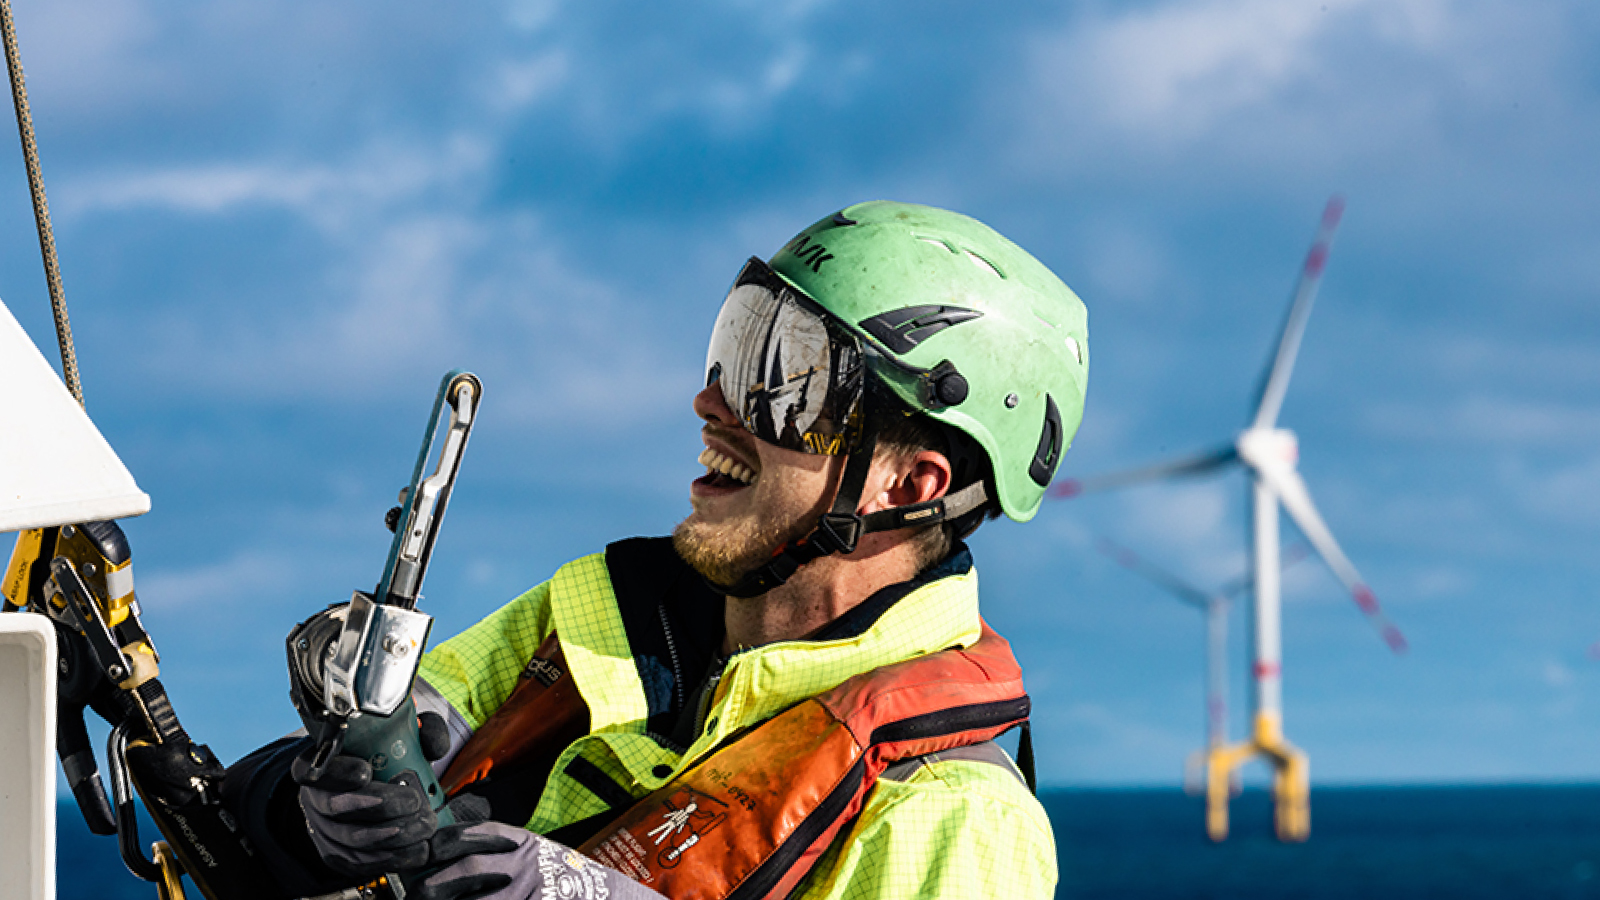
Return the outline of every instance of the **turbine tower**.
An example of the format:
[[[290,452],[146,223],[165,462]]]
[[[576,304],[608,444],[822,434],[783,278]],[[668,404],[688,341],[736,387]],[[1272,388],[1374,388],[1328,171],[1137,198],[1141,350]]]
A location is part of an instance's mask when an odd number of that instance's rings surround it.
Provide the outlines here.
[[[1144,558],[1137,552],[1101,537],[1096,543],[1097,549],[1120,565],[1160,587],[1180,601],[1204,612],[1206,625],[1205,684],[1205,747],[1185,760],[1185,791],[1191,794],[1204,793],[1209,755],[1227,745],[1227,656],[1228,618],[1233,598],[1252,586],[1253,580],[1249,573],[1236,577],[1214,591],[1208,592],[1166,569]],[[1303,543],[1296,543],[1283,553],[1283,567],[1287,568],[1306,558],[1310,550]],[[1229,776],[1228,790],[1230,796],[1238,793],[1238,781],[1236,773]]]
[[[1227,620],[1232,597],[1249,585],[1249,578],[1242,578],[1214,592],[1206,592],[1160,566],[1145,559],[1132,550],[1101,537],[1096,543],[1097,549],[1120,565],[1156,584],[1180,601],[1203,612],[1206,620],[1205,689],[1206,748],[1197,755],[1202,766],[1207,754],[1225,746],[1227,738]],[[1185,766],[1185,787],[1190,790],[1192,783],[1191,773],[1196,769],[1194,756]]]
[[[1335,230],[1343,213],[1343,201],[1336,195],[1326,205],[1317,236],[1303,265],[1278,345],[1263,381],[1252,418],[1232,443],[1205,453],[1085,480],[1064,479],[1051,490],[1053,496],[1065,497],[1143,482],[1210,473],[1240,463],[1250,472],[1253,590],[1253,719],[1250,739],[1207,750],[1207,833],[1214,842],[1227,838],[1230,773],[1257,756],[1273,767],[1274,825],[1280,841],[1305,841],[1310,831],[1308,758],[1284,738],[1282,720],[1279,507],[1283,507],[1313,547],[1348,590],[1359,608],[1393,652],[1404,653],[1406,639],[1383,613],[1374,594],[1340,548],[1316,508],[1297,469],[1298,443],[1294,433],[1276,424]]]

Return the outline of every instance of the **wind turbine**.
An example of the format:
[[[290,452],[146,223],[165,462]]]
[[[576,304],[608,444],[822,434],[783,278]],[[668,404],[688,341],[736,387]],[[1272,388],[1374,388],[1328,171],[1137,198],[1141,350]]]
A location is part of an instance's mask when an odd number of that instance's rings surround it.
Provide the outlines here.
[[[1101,537],[1096,543],[1097,549],[1117,563],[1162,588],[1180,601],[1203,612],[1206,620],[1205,707],[1206,739],[1205,748],[1191,755],[1185,762],[1185,791],[1191,794],[1202,793],[1208,755],[1226,746],[1227,739],[1227,622],[1233,598],[1253,585],[1248,573],[1235,578],[1214,591],[1208,592],[1129,549]],[[1282,556],[1285,569],[1305,558],[1310,551],[1304,544],[1295,543]],[[1229,795],[1237,794],[1237,774],[1229,778]]]
[[[1282,723],[1280,562],[1278,513],[1280,504],[1349,592],[1359,608],[1393,652],[1404,653],[1407,641],[1383,613],[1374,594],[1340,548],[1313,503],[1305,483],[1297,471],[1298,441],[1292,431],[1277,427],[1277,420],[1334,235],[1343,211],[1343,200],[1335,195],[1326,205],[1315,241],[1305,259],[1278,345],[1264,378],[1252,418],[1230,444],[1185,458],[1083,480],[1064,479],[1051,490],[1053,496],[1065,497],[1132,484],[1214,472],[1239,463],[1251,474],[1253,600],[1253,728],[1248,740],[1207,750],[1207,833],[1216,842],[1227,837],[1229,782],[1232,771],[1252,758],[1261,757],[1273,768],[1274,819],[1277,836],[1284,841],[1304,841],[1310,830],[1308,758],[1284,738]]]

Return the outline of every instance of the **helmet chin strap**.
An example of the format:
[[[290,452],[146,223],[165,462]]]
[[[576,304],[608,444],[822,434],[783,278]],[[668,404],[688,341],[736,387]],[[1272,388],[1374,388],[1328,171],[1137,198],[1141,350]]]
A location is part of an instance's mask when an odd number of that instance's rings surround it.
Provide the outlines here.
[[[982,480],[949,495],[925,502],[882,510],[861,517],[858,512],[861,494],[876,450],[877,431],[869,426],[862,438],[861,445],[847,456],[846,466],[830,510],[822,515],[813,530],[802,539],[781,545],[768,562],[747,573],[730,586],[707,580],[712,588],[728,596],[750,598],[762,595],[783,584],[803,565],[826,555],[852,553],[864,534],[897,529],[912,525],[922,526],[955,519],[983,505],[988,499]]]

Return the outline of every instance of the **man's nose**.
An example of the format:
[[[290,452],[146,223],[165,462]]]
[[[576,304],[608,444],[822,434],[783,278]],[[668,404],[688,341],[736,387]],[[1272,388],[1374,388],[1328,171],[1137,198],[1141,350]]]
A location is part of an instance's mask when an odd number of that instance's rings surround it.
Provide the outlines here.
[[[696,415],[709,422],[713,422],[731,427],[740,427],[741,423],[728,405],[719,382],[713,381],[694,397],[693,408]]]

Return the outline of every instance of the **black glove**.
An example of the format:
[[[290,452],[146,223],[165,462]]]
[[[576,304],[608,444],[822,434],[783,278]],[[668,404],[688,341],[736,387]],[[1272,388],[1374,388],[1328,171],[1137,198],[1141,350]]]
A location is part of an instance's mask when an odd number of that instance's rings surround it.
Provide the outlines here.
[[[437,831],[437,818],[416,776],[408,771],[386,782],[372,782],[372,766],[363,758],[341,754],[330,760],[320,779],[308,778],[309,761],[304,754],[293,761],[290,774],[299,785],[299,800],[314,846],[326,865],[342,874],[363,878],[419,867],[430,860],[429,841]],[[423,755],[431,761],[450,745],[445,721],[434,713],[419,715]],[[471,819],[475,810],[464,806],[461,812]]]
[[[534,900],[547,896],[577,900],[664,900],[663,896],[620,873],[561,844],[521,828],[497,822],[450,826],[438,830],[432,841],[432,865],[450,864],[428,877],[410,894],[420,900]]]

